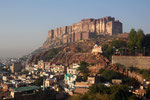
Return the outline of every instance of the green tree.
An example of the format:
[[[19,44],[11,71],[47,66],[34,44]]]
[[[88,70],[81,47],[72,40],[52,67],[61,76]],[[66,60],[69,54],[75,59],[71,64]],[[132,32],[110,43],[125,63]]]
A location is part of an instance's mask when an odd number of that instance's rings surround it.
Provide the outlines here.
[[[110,88],[111,90],[112,95],[111,93],[112,100],[128,100],[128,96],[129,97],[132,95],[129,93],[129,89],[128,86],[124,85],[115,85],[117,86],[113,86]]]
[[[100,83],[96,84],[95,84],[90,87],[89,92],[90,93],[98,93],[103,94],[108,93],[109,89],[104,85]]]
[[[101,77],[102,77],[106,80],[104,81],[109,81],[110,83],[112,79],[120,79],[121,78],[121,74],[117,73],[112,70],[105,70],[101,73]]]
[[[146,90],[146,97],[150,99],[150,84],[149,84]]]
[[[77,70],[81,72],[82,73],[87,73],[88,72],[88,68],[89,64],[86,62],[82,61],[80,64],[80,68],[79,66]]]
[[[121,50],[121,48],[128,46],[126,45],[128,44],[124,41],[120,40],[113,40],[111,44],[110,45],[109,47],[108,44],[104,44],[102,45],[102,49],[104,52],[104,56],[108,58],[110,61],[113,54],[116,50],[116,49]]]
[[[43,77],[39,77],[41,78],[36,79],[34,83],[34,85],[39,86],[41,86],[43,83]]]
[[[135,95],[131,95],[133,96],[129,97],[129,100],[142,100]]]
[[[126,42],[121,40],[113,40],[111,44],[111,47],[116,47],[114,48],[118,49],[122,47],[126,47]]]
[[[144,45],[146,48],[150,48],[150,34],[146,34],[144,38]]]
[[[134,50],[136,45],[137,39],[137,34],[136,36],[137,31],[136,33],[135,29],[131,29],[130,34],[129,32],[129,37],[128,48],[132,50]]]
[[[102,47],[103,52],[107,52],[106,51],[108,47],[108,44],[103,44]]]
[[[142,49],[144,42],[144,38],[145,36],[143,30],[139,29],[137,32],[137,40],[136,44],[138,48],[138,49]]]
[[[150,74],[150,69],[144,69],[146,70],[142,69],[144,70],[139,70],[139,72],[143,77],[144,79],[149,80],[150,80],[150,76],[149,78]]]

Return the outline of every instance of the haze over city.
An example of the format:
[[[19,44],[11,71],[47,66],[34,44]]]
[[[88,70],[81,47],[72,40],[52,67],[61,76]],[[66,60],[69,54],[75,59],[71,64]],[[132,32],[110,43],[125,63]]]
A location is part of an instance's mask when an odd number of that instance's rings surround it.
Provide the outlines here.
[[[150,1],[148,0],[121,0],[108,1],[104,0],[93,0],[95,1],[89,0],[71,0],[52,0],[38,0],[40,1],[34,0],[14,0],[10,1],[6,0],[1,0],[0,3],[0,58],[5,57],[18,57],[29,53],[40,47],[44,42],[47,38],[48,30],[67,25],[70,25],[77,22],[80,22],[81,19],[86,18],[101,18],[107,16],[112,16],[120,20],[123,24],[123,32],[129,32],[131,28],[140,29],[144,29],[142,30],[146,33],[150,33],[150,27],[149,29],[150,24],[149,21],[150,15],[149,10],[150,12],[150,6],[149,8]]]

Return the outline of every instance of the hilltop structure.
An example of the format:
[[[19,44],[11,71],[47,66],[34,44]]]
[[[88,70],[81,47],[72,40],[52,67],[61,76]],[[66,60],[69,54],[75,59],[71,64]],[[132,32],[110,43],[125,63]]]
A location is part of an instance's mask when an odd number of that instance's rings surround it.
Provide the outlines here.
[[[48,34],[48,38],[47,39],[43,45],[44,48],[51,47],[51,46],[60,45],[66,43],[75,42],[79,40],[84,40],[96,35],[112,35],[122,33],[122,24],[119,20],[115,20],[115,18],[110,16],[107,17],[106,17],[98,19],[88,18],[90,19],[82,19],[81,22],[73,24],[70,26],[66,26],[57,28],[53,30],[54,29],[50,30],[49,30]]]
[[[94,47],[92,50],[92,54],[102,54],[103,53],[102,48],[102,47],[97,45],[96,43]]]

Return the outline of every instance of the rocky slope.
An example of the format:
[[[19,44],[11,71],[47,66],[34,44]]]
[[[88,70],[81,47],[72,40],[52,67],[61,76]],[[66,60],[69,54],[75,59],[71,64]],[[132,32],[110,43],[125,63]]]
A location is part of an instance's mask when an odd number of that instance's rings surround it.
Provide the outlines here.
[[[95,38],[84,40],[82,40],[75,42],[63,45],[58,47],[58,46],[54,49],[50,49],[34,55],[29,59],[29,63],[34,63],[40,60],[49,61],[55,63],[63,64],[66,65],[74,63],[80,63],[81,61],[85,61],[89,63],[99,64],[103,66],[108,65],[106,64],[110,62],[106,58],[101,55],[95,55],[91,54],[91,52],[95,44],[101,45],[106,43],[110,44],[112,40],[117,39],[127,39],[123,36],[126,36],[126,33],[125,35],[119,34],[121,35],[111,36],[98,36]]]

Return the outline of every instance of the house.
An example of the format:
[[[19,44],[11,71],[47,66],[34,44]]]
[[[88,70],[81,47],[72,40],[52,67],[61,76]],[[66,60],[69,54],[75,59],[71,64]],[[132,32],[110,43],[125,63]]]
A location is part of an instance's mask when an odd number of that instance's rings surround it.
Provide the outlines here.
[[[43,60],[39,60],[41,61],[38,61],[38,67],[42,69],[45,69],[44,61]]]
[[[112,83],[115,84],[122,84],[122,80],[120,79],[112,79]]]
[[[46,79],[44,83],[45,83],[45,87],[50,87],[54,85],[56,81],[56,79]]]
[[[10,83],[6,82],[8,83],[6,83],[2,85],[3,91],[9,91],[10,88],[14,87],[14,84]]]
[[[94,83],[95,85],[95,77],[88,77],[88,78],[87,82],[76,82],[75,85],[75,91],[74,89],[75,94],[82,94],[86,93],[89,89],[89,87],[93,85]]]
[[[80,65],[75,63],[73,64],[69,67],[67,67],[67,74],[70,74],[75,75],[79,74],[79,71],[77,71],[78,67],[80,67]]]
[[[69,89],[74,89],[75,87],[75,82],[77,78],[77,75],[66,74],[64,79],[65,83],[66,84],[67,84]]]
[[[20,72],[22,68],[22,66],[21,62],[17,62],[13,63],[10,67],[11,72],[13,73],[18,72]]]
[[[50,68],[51,72],[56,73],[65,73],[66,71],[66,67],[62,65],[51,65]]]
[[[36,97],[35,98],[36,94],[38,96],[37,94],[39,94],[40,88],[41,87],[35,86],[26,86],[24,87],[20,87],[12,89],[11,93],[10,93],[12,98],[16,99],[21,100],[21,97],[23,99],[24,98],[30,98],[32,96],[33,99],[36,100],[37,100]],[[30,97],[28,97],[28,96],[29,96]],[[35,96],[34,96],[34,95],[35,95]]]

